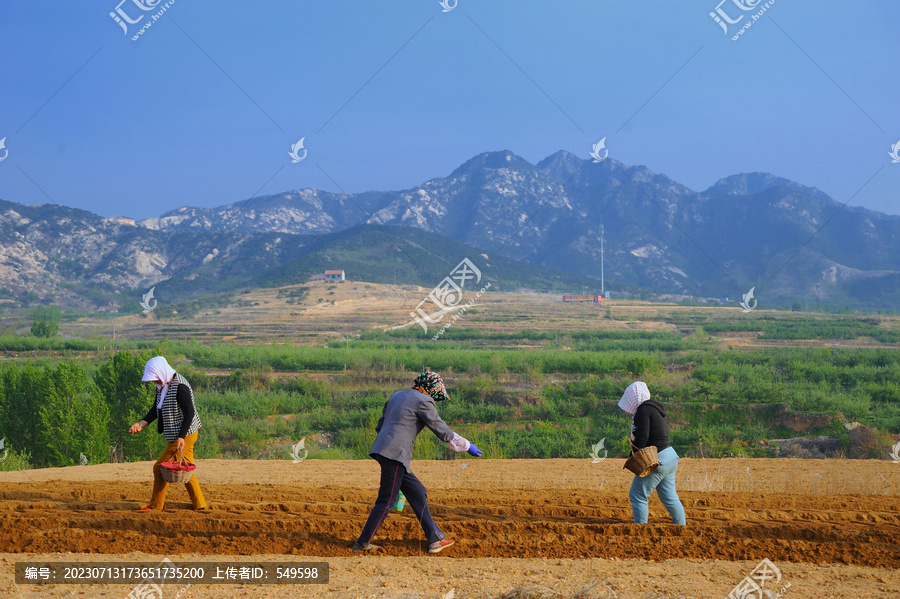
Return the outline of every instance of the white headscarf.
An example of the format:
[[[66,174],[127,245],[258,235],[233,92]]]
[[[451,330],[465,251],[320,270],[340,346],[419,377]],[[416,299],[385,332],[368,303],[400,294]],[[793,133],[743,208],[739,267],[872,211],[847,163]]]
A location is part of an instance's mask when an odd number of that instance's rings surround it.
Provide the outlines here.
[[[650,392],[645,382],[637,381],[628,386],[621,398],[617,406],[629,414],[634,415],[641,404],[650,399]]]
[[[152,358],[146,363],[142,381],[146,382],[151,381],[157,382],[157,387],[160,391],[159,399],[157,403],[157,409],[161,409],[163,402],[168,390],[168,386],[175,374],[175,370],[170,366],[165,357],[157,356]],[[161,385],[156,381],[162,381]]]

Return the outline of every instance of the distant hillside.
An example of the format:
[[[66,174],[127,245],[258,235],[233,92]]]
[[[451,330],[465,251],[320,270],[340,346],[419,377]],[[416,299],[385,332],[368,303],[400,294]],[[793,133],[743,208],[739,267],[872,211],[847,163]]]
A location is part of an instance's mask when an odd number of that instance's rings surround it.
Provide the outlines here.
[[[55,205],[26,206],[0,201],[0,298],[15,309],[47,301],[75,311],[136,311],[143,293],[153,286],[157,300],[173,303],[250,288],[303,282],[331,268],[345,269],[352,281],[413,284],[429,287],[437,285],[465,257],[473,261],[496,290],[523,288],[580,292],[584,284],[599,289],[599,283],[589,278],[517,262],[498,255],[493,256],[449,238],[413,228],[364,225],[329,235],[301,235],[281,233],[156,230],[139,227],[127,219],[106,219],[88,212]]]
[[[538,290],[553,290],[582,293],[582,286],[587,285],[590,293],[599,293],[600,281],[595,279],[518,262],[499,255],[488,255],[480,250],[446,237],[409,227],[363,225],[339,233],[322,236],[307,246],[303,256],[259,275],[252,282],[261,286],[281,286],[304,281],[329,269],[344,269],[350,279],[379,283],[403,282],[428,287],[434,287],[466,257],[482,272],[483,282],[490,281],[493,291],[508,291],[523,288]]]
[[[435,178],[409,190],[342,194],[307,189],[254,198],[217,208],[185,207],[138,223],[126,218],[109,219],[63,206],[25,206],[0,200],[0,297],[15,305],[47,300],[77,308],[113,311],[133,300],[137,292],[159,284],[159,291],[187,297],[300,280],[328,267],[348,269],[357,280],[435,284],[434,277],[467,256],[487,254],[496,286],[579,290],[584,280],[600,276],[600,226],[604,225],[606,286],[615,295],[639,288],[665,294],[728,298],[735,303],[753,287],[760,308],[821,303],[870,310],[897,310],[900,305],[900,218],[844,206],[817,189],[761,172],[726,177],[700,193],[643,166],[629,166],[609,158],[598,164],[561,150],[534,165],[507,150],[476,155],[444,178]]]
[[[752,287],[762,307],[799,302],[822,302],[868,309],[898,309],[900,300],[900,218],[842,205],[819,190],[766,173],[739,174],[721,180],[701,193],[642,166],[628,166],[610,158],[598,164],[562,150],[534,165],[509,151],[476,155],[446,177],[434,179],[406,191],[336,194],[310,189],[256,198],[218,208],[182,208],[138,224],[157,230],[306,233],[335,233],[365,223],[409,226],[450,237],[485,252],[586,276],[599,276],[600,224],[605,228],[607,280],[614,291],[628,286],[652,289],[660,293],[738,298]]]

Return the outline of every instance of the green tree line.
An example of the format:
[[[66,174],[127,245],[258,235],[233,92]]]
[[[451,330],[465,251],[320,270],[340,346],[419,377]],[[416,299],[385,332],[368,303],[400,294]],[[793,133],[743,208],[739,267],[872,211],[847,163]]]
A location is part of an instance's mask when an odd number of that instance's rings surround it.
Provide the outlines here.
[[[9,465],[26,463],[35,466],[70,466],[86,462],[94,464],[107,462],[155,459],[164,444],[159,435],[129,435],[126,429],[145,414],[153,401],[153,386],[141,382],[145,362],[152,354],[136,354],[120,352],[99,365],[92,377],[83,363],[73,361],[62,361],[54,365],[19,364],[11,363],[0,365],[0,438],[13,458]]]
[[[615,404],[627,384],[640,377],[669,410],[671,439],[682,455],[762,455],[759,440],[810,435],[847,436],[843,423],[856,421],[890,435],[900,431],[900,353],[893,349],[793,348],[737,351],[714,348],[637,351],[589,349],[599,338],[585,341],[584,349],[477,349],[464,346],[468,341],[440,345],[378,340],[334,343],[331,347],[203,345],[196,343],[164,343],[152,350],[132,348],[98,359],[92,348],[77,356],[62,352],[62,359],[0,364],[0,435],[12,457],[0,462],[0,468],[77,465],[82,454],[92,463],[155,459],[165,441],[152,430],[129,436],[127,428],[146,413],[152,403],[153,385],[140,382],[145,361],[153,355],[164,354],[194,386],[203,426],[197,457],[288,458],[287,448],[306,436],[310,457],[365,458],[372,439],[374,423],[391,392],[407,387],[423,364],[444,374],[454,400],[438,407],[450,426],[496,457],[586,457],[590,447],[605,438],[611,456],[624,454],[629,421]],[[426,434],[418,445],[417,457],[454,457]],[[659,336],[625,341],[671,343],[671,339]],[[229,376],[207,376],[206,368],[227,368]],[[813,423],[801,431],[790,426],[799,421]]]

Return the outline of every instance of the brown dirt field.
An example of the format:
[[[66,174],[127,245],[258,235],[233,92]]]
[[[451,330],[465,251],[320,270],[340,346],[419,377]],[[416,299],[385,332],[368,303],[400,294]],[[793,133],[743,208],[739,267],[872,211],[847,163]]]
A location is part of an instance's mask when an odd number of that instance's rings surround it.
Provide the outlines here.
[[[428,488],[434,518],[457,544],[438,556],[427,556],[420,528],[410,510],[389,517],[375,539],[384,548],[379,556],[359,556],[348,549],[367,516],[376,491],[377,465],[372,461],[247,461],[207,460],[200,463],[200,481],[214,510],[203,515],[190,510],[183,486],[171,486],[166,511],[134,512],[149,496],[150,462],[0,473],[0,597],[64,597],[125,596],[122,585],[15,587],[12,574],[13,562],[37,559],[68,561],[152,561],[162,559],[239,561],[263,554],[268,561],[326,558],[333,566],[328,587],[207,585],[188,589],[181,597],[440,597],[455,588],[457,597],[494,597],[521,585],[544,584],[567,594],[602,580],[619,598],[723,597],[764,557],[774,562],[791,585],[784,597],[894,597],[900,582],[900,466],[887,461],[815,460],[681,460],[678,487],[690,524],[685,529],[669,524],[664,508],[653,498],[650,525],[632,525],[627,493],[630,478],[621,469],[621,460],[465,460],[414,463],[413,469]]]

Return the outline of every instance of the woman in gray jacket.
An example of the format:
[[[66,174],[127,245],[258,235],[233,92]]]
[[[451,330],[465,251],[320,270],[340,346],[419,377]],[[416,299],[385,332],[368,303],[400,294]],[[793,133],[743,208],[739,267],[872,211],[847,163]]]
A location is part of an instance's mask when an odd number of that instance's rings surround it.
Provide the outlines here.
[[[476,446],[452,431],[436,412],[435,401],[450,400],[440,375],[425,370],[415,379],[412,389],[396,392],[390,397],[376,426],[377,437],[369,453],[380,464],[381,470],[380,487],[376,501],[360,536],[353,546],[356,551],[377,550],[381,548],[370,542],[402,492],[413,509],[423,529],[429,544],[429,553],[437,553],[454,544],[453,540],[448,539],[433,520],[428,506],[426,489],[411,471],[410,464],[415,439],[424,427],[428,427],[436,436],[458,452],[467,451],[471,456],[479,457],[483,454]]]

